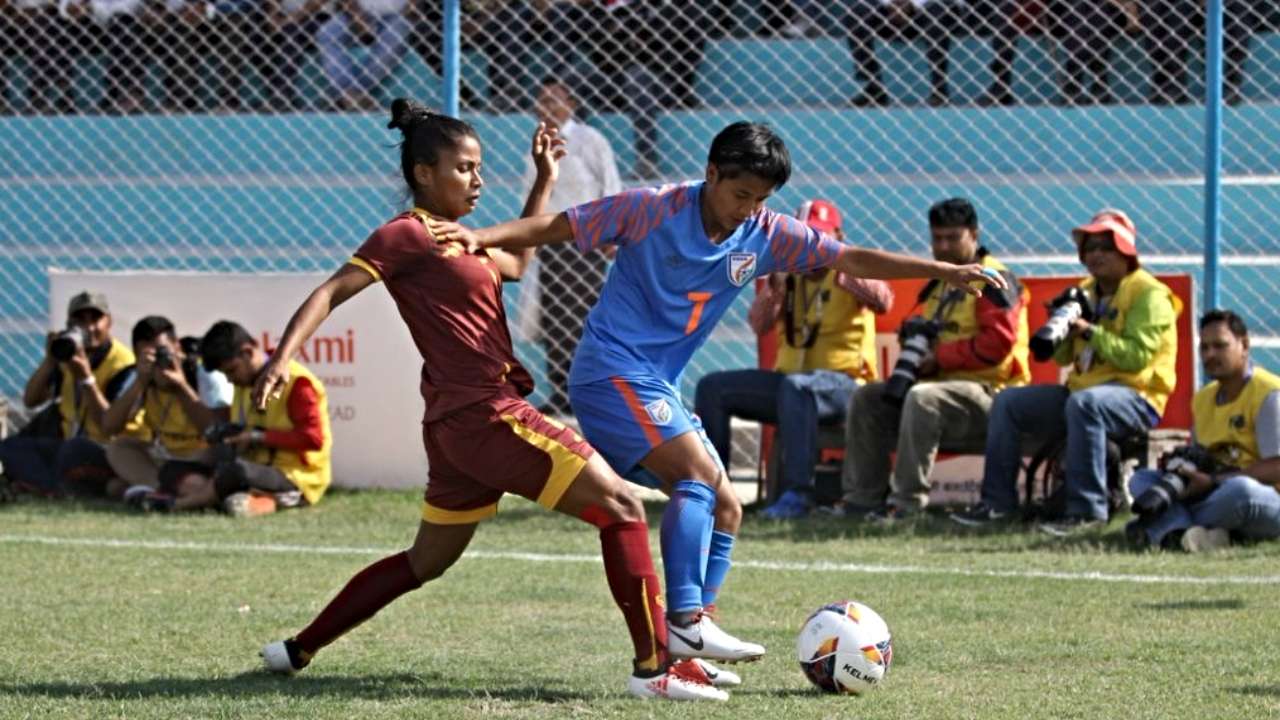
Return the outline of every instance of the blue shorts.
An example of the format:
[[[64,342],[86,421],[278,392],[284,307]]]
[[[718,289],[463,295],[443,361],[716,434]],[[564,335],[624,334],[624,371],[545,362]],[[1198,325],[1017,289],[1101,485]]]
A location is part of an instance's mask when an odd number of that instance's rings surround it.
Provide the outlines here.
[[[648,376],[630,376],[572,385],[569,389],[570,401],[583,435],[619,475],[634,483],[656,488],[661,484],[657,477],[639,465],[640,461],[659,445],[688,432],[696,432],[708,453],[723,470],[718,454],[704,433],[700,420],[686,408],[677,391],[664,381]]]

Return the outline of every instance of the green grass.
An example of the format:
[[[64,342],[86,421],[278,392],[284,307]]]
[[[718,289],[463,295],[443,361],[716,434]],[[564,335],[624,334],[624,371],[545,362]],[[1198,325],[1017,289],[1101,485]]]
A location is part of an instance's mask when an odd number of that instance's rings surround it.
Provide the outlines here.
[[[1275,637],[1280,546],[1261,544],[1210,556],[1127,552],[1116,522],[1108,530],[1062,543],[1021,531],[956,534],[939,518],[881,530],[830,519],[799,523],[746,521],[721,609],[726,629],[771,648],[765,661],[738,668],[747,682],[724,707],[640,703],[624,694],[630,644],[596,562],[537,562],[508,555],[517,552],[593,557],[598,540],[588,528],[510,497],[497,519],[485,523],[465,558],[441,580],[410,594],[326,650],[298,677],[282,680],[256,671],[258,647],[302,627],[358,568],[411,540],[418,509],[417,492],[336,492],[316,508],[246,522],[212,514],[186,517],[138,516],[94,505],[21,503],[0,508],[0,718],[298,717],[303,718],[461,717],[944,718],[1254,718],[1280,715],[1280,646]],[[810,610],[841,597],[862,600],[885,616],[895,637],[894,665],[882,690],[860,698],[824,696],[810,689],[794,662],[794,634]],[[86,541],[75,544],[43,544],[20,539],[36,537]],[[279,551],[282,545],[340,549],[333,552]],[[650,506],[651,524],[662,508]]]

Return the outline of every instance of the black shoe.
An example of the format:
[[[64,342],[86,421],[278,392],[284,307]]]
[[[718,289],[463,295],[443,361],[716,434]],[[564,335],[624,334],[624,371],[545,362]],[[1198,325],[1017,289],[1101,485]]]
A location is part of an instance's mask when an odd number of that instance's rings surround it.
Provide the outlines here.
[[[1146,531],[1146,525],[1141,518],[1137,518],[1127,523],[1124,528],[1125,537],[1130,546],[1137,550],[1146,550],[1151,546],[1150,537]]]
[[[893,504],[887,504],[881,507],[871,510],[863,515],[862,519],[866,522],[873,524],[889,525],[896,522],[914,519],[920,515],[921,510],[900,507]]]
[[[1105,520],[1096,518],[1076,516],[1069,516],[1056,521],[1040,523],[1037,527],[1040,531],[1053,536],[1064,538],[1100,528],[1106,524]]]
[[[985,527],[1007,522],[1012,519],[1014,513],[998,511],[984,503],[980,502],[963,511],[953,513],[949,516],[952,521],[963,526],[976,528]]]

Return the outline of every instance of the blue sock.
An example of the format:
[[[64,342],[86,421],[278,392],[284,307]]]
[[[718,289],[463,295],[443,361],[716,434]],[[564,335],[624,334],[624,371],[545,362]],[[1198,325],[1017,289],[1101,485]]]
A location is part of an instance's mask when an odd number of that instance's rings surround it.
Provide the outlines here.
[[[735,540],[735,536],[726,532],[716,530],[711,534],[710,549],[702,593],[702,605],[705,607],[714,603],[722,585],[732,565],[731,555]]]
[[[691,480],[675,482],[662,520],[660,539],[666,585],[667,607],[669,613],[691,612],[702,608],[702,595],[714,521],[713,514],[716,496],[715,489],[704,483]]]

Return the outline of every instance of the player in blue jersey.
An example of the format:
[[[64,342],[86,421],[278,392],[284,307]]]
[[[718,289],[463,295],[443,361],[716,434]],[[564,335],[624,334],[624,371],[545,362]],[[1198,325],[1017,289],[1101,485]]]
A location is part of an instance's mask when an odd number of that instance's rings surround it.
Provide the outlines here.
[[[671,497],[661,528],[671,655],[735,661],[759,659],[766,652],[762,645],[741,641],[719,628],[704,610],[713,604],[730,567],[730,556],[741,517],[741,505],[696,416],[687,409],[678,390],[683,369],[740,292],[755,277],[777,272],[802,272],[829,266],[855,277],[886,278],[922,277],[939,279],[978,295],[983,282],[1003,288],[1003,281],[976,264],[961,266],[847,245],[763,206],[768,197],[788,181],[792,167],[784,142],[765,125],[741,122],[726,127],[712,142],[704,181],[624,192],[554,214],[523,219],[480,230],[469,230],[454,223],[436,222],[429,226],[438,241],[459,241],[475,247],[521,248],[574,240],[583,253],[609,243],[619,248],[598,302],[588,316],[570,375],[570,399],[586,439],[626,478],[660,487]]]

